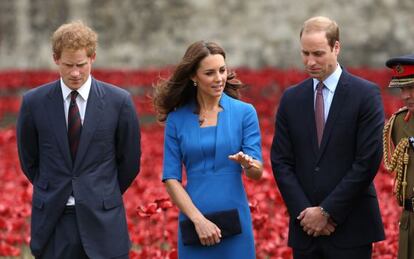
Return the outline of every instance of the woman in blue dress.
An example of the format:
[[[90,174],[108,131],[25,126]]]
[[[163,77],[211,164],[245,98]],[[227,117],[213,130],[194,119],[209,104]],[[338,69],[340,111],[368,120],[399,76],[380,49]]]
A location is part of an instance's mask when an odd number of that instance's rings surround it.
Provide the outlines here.
[[[180,259],[222,258],[227,259],[231,258],[248,259],[255,258],[255,250],[252,223],[247,197],[242,182],[242,170],[249,178],[260,179],[263,170],[262,161],[260,129],[256,112],[253,106],[239,100],[239,90],[243,85],[232,72],[228,72],[225,60],[225,52],[220,46],[212,42],[198,41],[189,46],[184,56],[169,79],[159,82],[155,89],[153,101],[160,122],[165,122],[163,173],[162,179],[171,198],[180,210],[179,221],[189,220],[193,223],[201,245],[184,245],[180,225],[178,233],[178,251]],[[207,214],[231,209],[237,209],[242,233],[222,239],[221,229],[213,222],[207,219]],[[183,188],[182,181],[183,164],[186,172],[187,185]]]

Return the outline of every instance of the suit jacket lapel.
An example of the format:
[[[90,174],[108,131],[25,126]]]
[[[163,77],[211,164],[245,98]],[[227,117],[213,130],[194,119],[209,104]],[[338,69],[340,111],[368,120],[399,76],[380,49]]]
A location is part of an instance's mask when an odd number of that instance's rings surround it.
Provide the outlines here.
[[[72,168],[72,162],[67,135],[67,129],[64,110],[63,96],[60,85],[59,79],[52,88],[47,97],[49,97],[45,103],[46,109],[49,119],[51,126],[54,130],[53,131],[55,135],[56,140],[61,151],[68,168]]]
[[[231,146],[229,143],[231,141],[232,137],[230,133],[231,132],[231,128],[230,124],[232,120],[231,115],[232,112],[230,103],[231,99],[224,92],[220,99],[219,103],[223,110],[218,113],[217,122],[216,132],[215,155],[215,170],[217,170],[224,167],[229,157],[222,155],[224,154],[230,154],[230,150]]]
[[[347,81],[347,74],[344,69],[340,78],[336,89],[334,95],[327,120],[325,126],[322,139],[317,161],[318,162],[325,149],[327,144],[329,140],[330,135],[335,124],[336,119],[338,118],[348,94]]]
[[[89,96],[87,102],[84,121],[82,127],[82,131],[81,135],[78,149],[75,162],[74,169],[76,170],[82,161],[84,157],[90,142],[97,127],[103,115],[104,99],[104,93],[102,88],[98,86],[98,82],[92,78],[92,82]]]

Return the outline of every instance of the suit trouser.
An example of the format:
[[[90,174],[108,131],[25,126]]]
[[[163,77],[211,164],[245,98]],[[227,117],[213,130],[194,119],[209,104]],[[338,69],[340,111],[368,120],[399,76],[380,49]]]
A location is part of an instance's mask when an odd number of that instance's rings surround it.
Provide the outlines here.
[[[308,248],[304,250],[293,249],[293,255],[294,259],[371,259],[372,253],[372,244],[357,247],[345,248],[340,248],[332,244],[329,240],[318,238],[316,238]]]
[[[45,248],[44,252],[41,256],[35,259],[57,259],[55,258],[64,259],[89,259],[82,245],[78,229],[75,210],[74,207],[67,207],[61,216],[51,237]]]

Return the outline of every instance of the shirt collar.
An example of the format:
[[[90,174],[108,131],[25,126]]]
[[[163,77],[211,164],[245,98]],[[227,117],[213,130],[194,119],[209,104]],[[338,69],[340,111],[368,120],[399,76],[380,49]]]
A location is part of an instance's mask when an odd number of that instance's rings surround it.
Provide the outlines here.
[[[342,72],[342,69],[340,65],[338,63],[337,66],[334,72],[323,81],[323,82],[325,86],[330,92],[334,93],[336,89],[338,83]],[[319,82],[317,79],[313,78],[313,82],[314,90],[316,90],[317,85]]]
[[[90,74],[88,78],[86,81],[77,91],[82,98],[83,100],[87,101],[91,87],[91,76]],[[68,99],[66,98],[70,98],[69,96],[73,90],[68,87],[65,84],[61,77],[60,79],[61,87],[64,100]]]

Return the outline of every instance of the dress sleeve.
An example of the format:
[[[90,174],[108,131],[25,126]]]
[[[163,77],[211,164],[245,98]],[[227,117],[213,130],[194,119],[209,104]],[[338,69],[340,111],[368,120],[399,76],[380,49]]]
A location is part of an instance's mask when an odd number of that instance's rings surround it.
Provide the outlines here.
[[[163,166],[163,170],[162,181],[165,181],[169,179],[175,179],[181,182],[182,180],[182,155],[179,140],[177,134],[177,129],[175,124],[173,120],[168,116],[165,126],[164,139],[164,149]]]
[[[246,154],[251,156],[258,161],[262,162],[261,136],[258,118],[256,111],[252,105],[249,105],[246,113],[243,119],[243,126],[242,147],[242,151]]]

